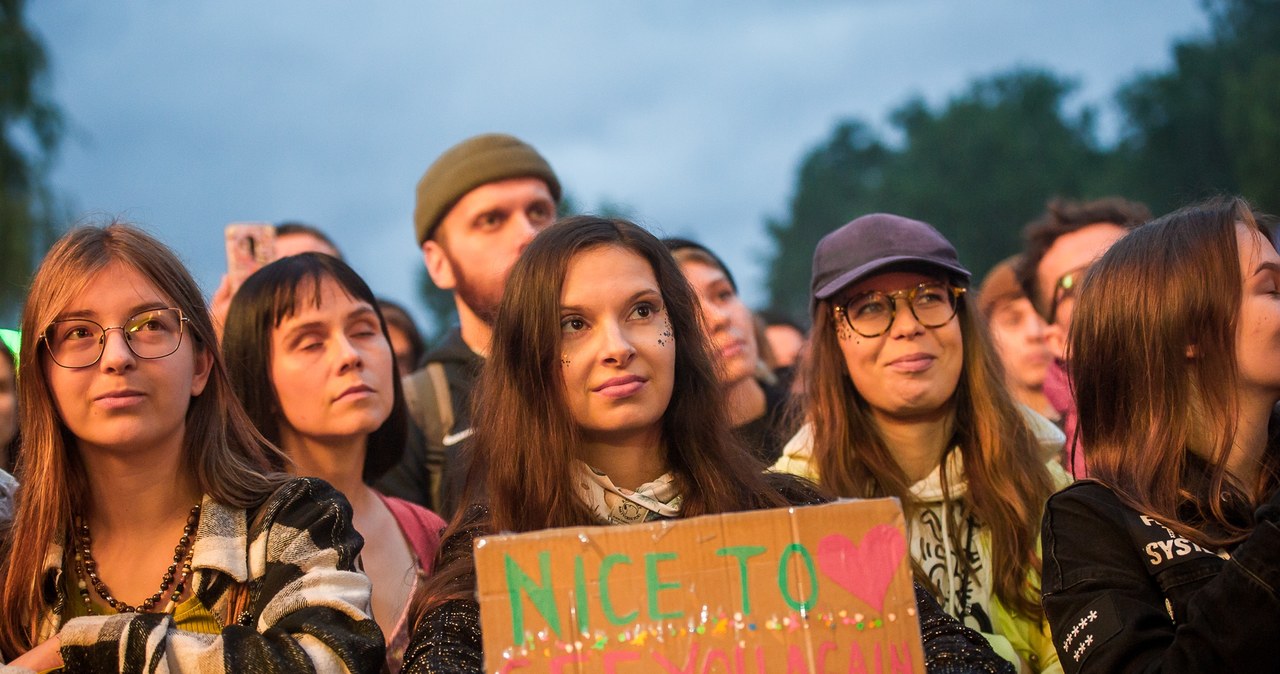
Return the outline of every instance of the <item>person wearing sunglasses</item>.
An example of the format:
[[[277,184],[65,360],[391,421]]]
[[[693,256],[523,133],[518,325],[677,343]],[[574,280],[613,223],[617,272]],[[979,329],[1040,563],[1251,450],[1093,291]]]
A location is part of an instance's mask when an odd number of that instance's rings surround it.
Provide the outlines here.
[[[1051,423],[1013,400],[1005,386],[1000,364],[968,299],[970,272],[962,266],[952,245],[929,224],[895,215],[873,214],[856,219],[822,238],[814,255],[810,309],[813,323],[809,349],[800,368],[804,388],[795,413],[806,421],[773,469],[809,477],[841,498],[897,497],[906,512],[913,569],[949,614],[986,635],[997,652],[1026,671],[1060,671],[1039,601],[1037,542],[1041,510],[1052,491],[1069,481],[1055,461],[1063,436]]]
[[[1024,231],[1026,246],[1015,272],[1023,291],[1047,323],[1046,340],[1055,359],[1046,372],[1044,394],[1059,415],[1067,438],[1065,464],[1075,478],[1088,477],[1084,448],[1079,444],[1074,401],[1067,375],[1068,348],[1067,341],[1077,296],[1083,279],[1091,264],[1130,230],[1152,218],[1146,205],[1116,197],[1108,197],[1091,201],[1056,199],[1049,202],[1044,213],[1027,225]]]
[[[212,319],[196,283],[171,251],[141,230],[120,223],[72,230],[51,248],[33,279],[22,317],[20,415],[23,443],[16,517],[0,540],[0,656],[18,671],[196,671],[207,672],[380,671],[385,645],[370,612],[370,581],[355,569],[363,542],[351,524],[351,506],[323,480],[291,479],[280,471],[287,460],[255,430],[233,393],[217,347]]]

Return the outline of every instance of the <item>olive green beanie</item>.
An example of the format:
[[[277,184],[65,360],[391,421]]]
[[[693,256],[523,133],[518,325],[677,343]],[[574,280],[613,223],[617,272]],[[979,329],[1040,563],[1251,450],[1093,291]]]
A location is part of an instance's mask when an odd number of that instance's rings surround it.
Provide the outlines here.
[[[427,170],[417,184],[414,223],[419,246],[429,239],[451,208],[470,191],[485,184],[514,178],[531,177],[542,179],[547,185],[553,199],[558,203],[562,194],[558,179],[548,163],[534,148],[513,136],[495,133],[475,136],[461,142],[444,152]]]

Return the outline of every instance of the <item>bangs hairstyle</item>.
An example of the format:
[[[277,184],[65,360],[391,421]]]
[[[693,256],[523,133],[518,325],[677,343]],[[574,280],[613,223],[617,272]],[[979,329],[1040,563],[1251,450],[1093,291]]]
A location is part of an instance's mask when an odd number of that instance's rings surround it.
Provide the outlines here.
[[[1088,448],[1089,474],[1108,485],[1126,504],[1206,547],[1221,547],[1242,540],[1249,532],[1225,514],[1221,501],[1227,490],[1226,460],[1234,442],[1239,411],[1236,342],[1243,289],[1236,224],[1259,233],[1268,247],[1271,235],[1257,222],[1246,200],[1222,197],[1181,209],[1140,227],[1115,244],[1089,269],[1075,308],[1070,339],[1070,374],[1078,409],[1081,443]],[[1255,505],[1277,474],[1277,452],[1269,448],[1257,485],[1241,485]],[[1211,452],[1206,478],[1192,478],[1187,468],[1199,460],[1186,449],[1198,439]]]
[[[285,319],[294,316],[305,302],[319,308],[324,280],[332,280],[347,297],[370,306],[377,316],[382,334],[392,354],[393,403],[390,415],[368,438],[362,478],[366,483],[374,481],[400,460],[406,443],[408,416],[401,380],[397,370],[385,320],[373,293],[359,275],[340,259],[329,255],[311,252],[282,258],[263,267],[248,277],[232,299],[225,325],[222,346],[234,389],[260,433],[276,445],[280,445],[280,426],[283,414],[271,377],[272,335]]]
[[[994,592],[1004,603],[1022,616],[1042,616],[1038,586],[1027,583],[1032,571],[1038,577],[1040,558],[1036,552],[1043,506],[1054,489],[1040,446],[1004,383],[1004,373],[983,325],[968,304],[968,293],[957,298],[956,316],[963,340],[963,366],[951,403],[955,410],[954,434],[940,464],[944,497],[950,502],[951,481],[957,478],[946,473],[947,459],[953,445],[961,454],[966,486],[962,508],[949,508],[951,544],[957,549],[966,549],[960,537],[963,517],[970,513],[991,532]],[[837,337],[838,321],[834,315],[835,298],[817,301],[814,311],[811,345],[800,366],[805,389],[793,401],[792,418],[809,422],[814,437],[813,454],[820,486],[839,496],[853,498],[898,497],[910,521],[920,504],[911,493],[912,483],[897,463],[867,403],[854,386]],[[886,267],[873,275],[902,270],[916,272],[962,287],[967,284],[932,266],[910,264]],[[915,576],[927,587],[932,584],[913,560]],[[967,560],[961,560],[969,574],[974,572]]]
[[[211,359],[210,377],[202,393],[189,401],[182,447],[182,469],[193,475],[201,492],[230,507],[250,508],[259,504],[287,477],[279,472],[286,459],[258,433],[232,392],[223,361],[217,352],[214,328],[200,288],[173,252],[154,238],[129,224],[114,222],[104,227],[82,227],[71,230],[50,249],[34,276],[23,312],[19,414],[23,436],[16,510],[12,533],[2,552],[7,563],[0,592],[3,620],[0,626],[0,649],[7,660],[33,647],[44,601],[39,587],[47,548],[71,527],[73,513],[86,513],[90,508],[88,479],[73,436],[59,418],[45,370],[54,365],[38,338],[77,295],[97,285],[117,282],[100,274],[113,263],[135,270],[187,318],[183,340],[189,340],[194,352],[208,351]]]

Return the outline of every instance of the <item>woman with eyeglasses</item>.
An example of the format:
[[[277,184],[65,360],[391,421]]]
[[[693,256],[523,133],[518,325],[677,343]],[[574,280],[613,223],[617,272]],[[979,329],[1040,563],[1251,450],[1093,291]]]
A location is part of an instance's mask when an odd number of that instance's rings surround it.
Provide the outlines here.
[[[821,239],[814,257],[811,308],[813,325],[810,348],[801,368],[805,388],[796,411],[807,421],[773,468],[809,477],[839,496],[858,498],[890,496],[900,498],[907,515],[912,562],[919,579],[935,592],[945,611],[987,636],[996,650],[1012,662],[1035,671],[1056,671],[1060,667],[1039,606],[1037,530],[1044,501],[1068,479],[1054,460],[1063,435],[1050,422],[1011,400],[998,360],[966,299],[970,276],[948,241],[928,224],[894,215],[871,214],[852,221]]]
[[[369,615],[370,582],[354,568],[362,546],[345,499],[322,481],[283,476],[284,458],[258,434],[234,397],[216,347],[213,327],[198,286],[169,249],[136,228],[116,224],[74,229],[52,247],[34,277],[22,318],[20,405],[23,451],[16,517],[9,535],[0,543],[0,651],[11,666],[39,671],[63,667],[70,671],[379,671],[383,657],[382,635]]]
[[[1044,569],[1043,602],[1063,664],[1069,672],[1259,672],[1276,670],[1275,644],[1280,641],[1280,444],[1275,406],[1280,400],[1280,260],[1266,230],[1243,199],[1221,199],[1191,206],[1136,228],[1096,261],[1082,282],[1073,317],[1070,370],[1076,390],[1082,440],[1089,449],[1090,477],[1051,497],[1043,521]]]

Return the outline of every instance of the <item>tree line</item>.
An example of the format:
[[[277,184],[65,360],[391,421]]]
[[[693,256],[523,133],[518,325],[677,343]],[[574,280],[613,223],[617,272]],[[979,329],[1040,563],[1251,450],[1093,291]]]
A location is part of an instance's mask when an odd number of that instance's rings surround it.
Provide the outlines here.
[[[1267,213],[1280,209],[1280,0],[1205,0],[1210,26],[1208,34],[1176,43],[1169,70],[1139,75],[1113,95],[1121,120],[1119,139],[1104,145],[1096,138],[1094,106],[1070,112],[1065,105],[1076,84],[1048,70],[1017,69],[978,79],[941,106],[932,107],[920,98],[907,99],[887,118],[897,141],[890,142],[863,119],[845,119],[802,157],[785,215],[764,222],[770,245],[765,268],[768,309],[804,321],[812,251],[823,234],[861,214],[876,211],[897,212],[933,223],[955,244],[966,264],[979,275],[1020,247],[1020,230],[1054,196],[1089,198],[1115,194],[1143,201],[1157,214],[1212,193],[1242,194]],[[0,147],[0,318],[12,322],[32,268],[66,218],[48,186],[47,172],[63,133],[64,119],[50,96],[45,48],[23,22],[24,0],[0,0],[0,119],[5,127]],[[420,282],[424,303],[436,326],[448,325],[453,301],[423,278]],[[608,203],[601,208],[626,212],[626,207]],[[577,212],[571,202],[562,211]]]
[[[979,277],[997,262],[1021,249],[1021,227],[1039,214],[1050,197],[1091,198],[1115,194],[1142,201],[1158,214],[1213,193],[1242,194],[1263,211],[1277,213],[1280,201],[1280,0],[1207,0],[1208,34],[1174,44],[1171,69],[1140,75],[1123,85],[1113,97],[1122,120],[1118,140],[1104,146],[1095,135],[1096,107],[1069,113],[1064,104],[1076,85],[1070,80],[1047,70],[1017,69],[979,79],[936,109],[917,97],[900,104],[888,118],[901,142],[889,143],[862,119],[839,121],[826,139],[803,155],[786,215],[765,222],[772,249],[766,263],[767,308],[805,322],[812,252],[823,235],[859,215],[882,210],[931,222],[955,244],[962,259]]]

